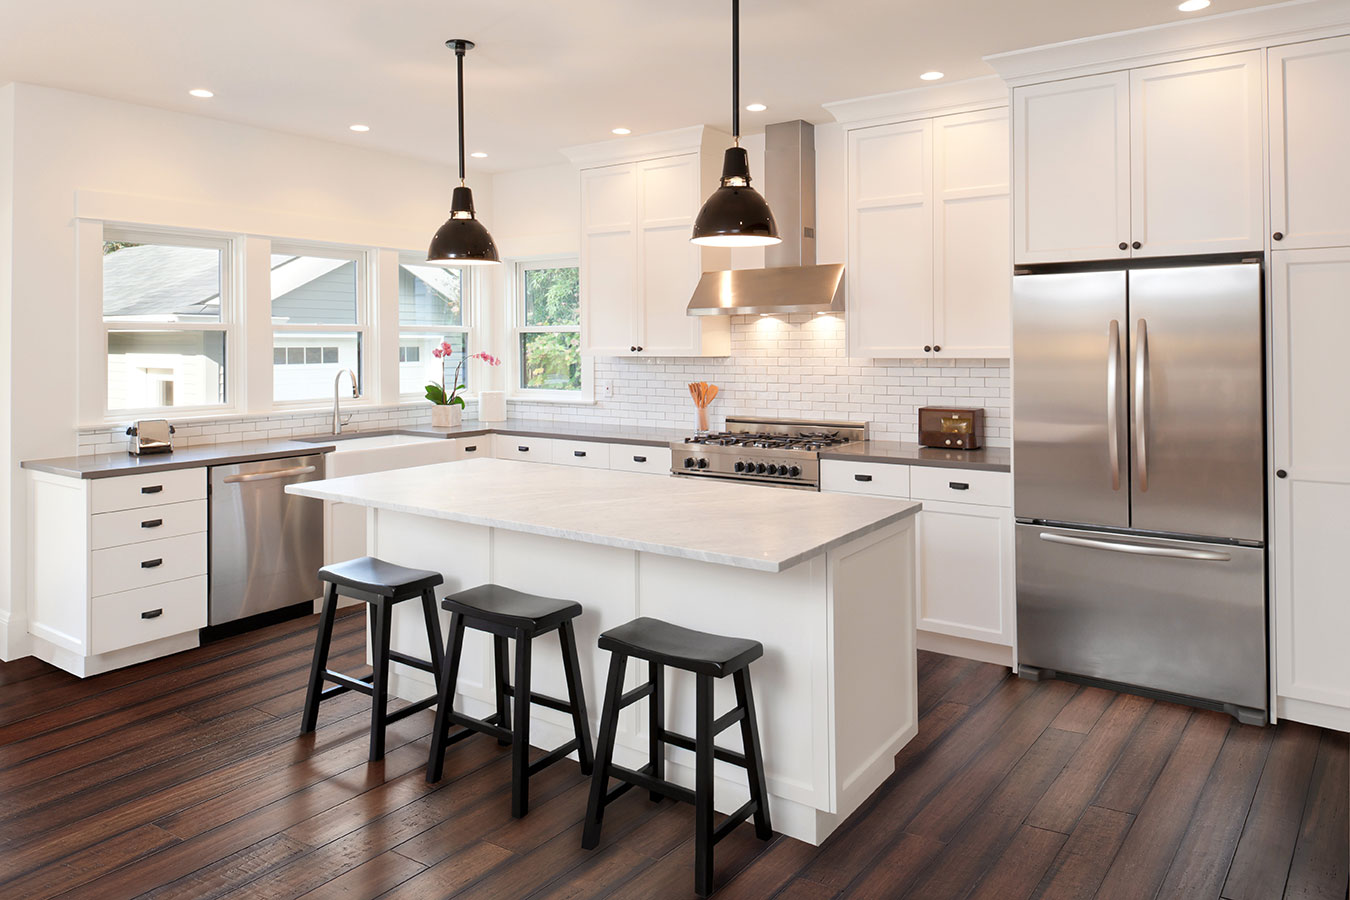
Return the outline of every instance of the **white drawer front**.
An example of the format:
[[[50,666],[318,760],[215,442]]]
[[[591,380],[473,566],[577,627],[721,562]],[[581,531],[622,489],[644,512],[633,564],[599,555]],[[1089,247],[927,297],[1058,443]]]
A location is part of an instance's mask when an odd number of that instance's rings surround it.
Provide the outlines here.
[[[919,467],[915,466],[911,478],[911,492],[914,500],[935,500],[1005,507],[1011,507],[1011,475],[1007,473],[936,467]]]
[[[154,507],[96,514],[91,517],[92,528],[91,549],[95,550],[207,531],[207,501],[203,499]]]
[[[493,437],[490,433],[470,438],[457,439],[457,458],[468,459],[493,456],[493,450],[492,443]]]
[[[651,446],[612,444],[610,448],[609,464],[611,469],[663,475],[669,475],[671,471],[672,452],[668,446]]]
[[[194,468],[112,477],[93,480],[91,490],[92,513],[98,513],[183,502],[188,500],[203,499],[207,496],[206,468]]]
[[[910,466],[901,464],[859,462],[825,459],[820,461],[822,491],[844,492],[893,497],[908,499],[910,495]]]
[[[202,532],[146,542],[97,550],[90,554],[92,562],[92,593],[95,597],[207,574],[207,534]]]
[[[575,441],[553,440],[552,461],[556,464],[562,464],[593,468],[609,468],[611,455],[610,445],[604,443],[591,441]]]
[[[495,457],[501,459],[514,459],[544,463],[552,462],[552,440],[499,434],[494,436]]]
[[[96,598],[92,603],[91,617],[90,654],[100,654],[202,628],[207,625],[207,579],[204,574],[194,577]]]

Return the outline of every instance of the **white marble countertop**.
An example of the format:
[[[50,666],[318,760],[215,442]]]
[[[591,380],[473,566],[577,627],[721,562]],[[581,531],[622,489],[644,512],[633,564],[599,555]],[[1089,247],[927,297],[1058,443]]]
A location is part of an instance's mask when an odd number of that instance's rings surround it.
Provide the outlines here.
[[[288,493],[351,504],[777,573],[837,546],[915,514],[922,506],[917,502],[563,466],[482,458],[289,485]]]

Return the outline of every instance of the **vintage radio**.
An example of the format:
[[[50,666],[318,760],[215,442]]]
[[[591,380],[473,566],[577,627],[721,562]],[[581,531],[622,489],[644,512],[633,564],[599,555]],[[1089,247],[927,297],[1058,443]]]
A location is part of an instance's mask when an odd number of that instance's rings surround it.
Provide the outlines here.
[[[959,408],[923,407],[918,410],[919,444],[926,447],[949,449],[974,450],[982,446],[984,419],[984,410],[979,408]]]

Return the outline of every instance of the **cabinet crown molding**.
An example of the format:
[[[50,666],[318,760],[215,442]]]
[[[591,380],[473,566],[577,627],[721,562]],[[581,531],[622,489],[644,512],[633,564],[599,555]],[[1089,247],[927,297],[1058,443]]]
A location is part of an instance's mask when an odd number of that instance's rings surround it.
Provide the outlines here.
[[[933,86],[920,87],[899,91],[825,103],[823,107],[834,117],[835,121],[850,127],[856,127],[952,114],[1008,105],[1008,86],[997,76],[982,77]]]
[[[703,124],[674,130],[620,138],[565,148],[560,150],[574,166],[585,168],[622,164],[660,157],[722,149],[731,145],[732,137]]]
[[[1337,35],[1350,32],[1350,0],[1291,0],[1283,3],[1223,13],[985,56],[984,60],[1011,87],[1227,53]]]

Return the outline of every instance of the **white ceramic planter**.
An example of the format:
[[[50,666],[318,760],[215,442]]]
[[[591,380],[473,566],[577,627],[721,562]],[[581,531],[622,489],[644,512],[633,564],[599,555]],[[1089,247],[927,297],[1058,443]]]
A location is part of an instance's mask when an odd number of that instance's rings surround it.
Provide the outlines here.
[[[432,406],[432,427],[456,427],[462,423],[462,408],[457,405],[437,405]]]
[[[498,422],[506,420],[506,408],[505,393],[501,391],[486,391],[479,392],[478,420],[482,422]]]

